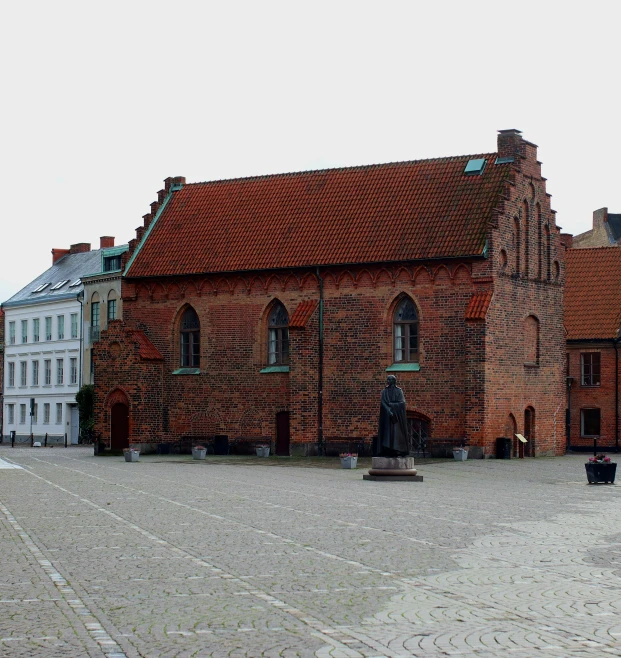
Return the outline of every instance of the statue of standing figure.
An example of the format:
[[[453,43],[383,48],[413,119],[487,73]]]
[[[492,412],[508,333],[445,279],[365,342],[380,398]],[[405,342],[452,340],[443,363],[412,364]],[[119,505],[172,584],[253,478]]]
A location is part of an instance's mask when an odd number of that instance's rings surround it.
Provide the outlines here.
[[[381,400],[378,437],[373,453],[375,457],[400,457],[409,455],[409,446],[406,415],[406,402],[402,389],[396,386],[396,379],[395,375],[388,375],[387,384],[381,395]]]

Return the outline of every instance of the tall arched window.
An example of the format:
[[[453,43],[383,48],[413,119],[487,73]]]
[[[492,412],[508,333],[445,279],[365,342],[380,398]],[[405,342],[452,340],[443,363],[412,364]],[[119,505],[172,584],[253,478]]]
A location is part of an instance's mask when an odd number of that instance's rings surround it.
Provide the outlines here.
[[[182,317],[180,327],[180,336],[181,342],[180,357],[181,367],[189,367],[198,368],[200,365],[200,323],[197,315],[193,308],[190,307],[185,310]]]
[[[418,318],[416,308],[413,302],[410,298],[406,297],[397,305],[394,315],[394,362],[414,362],[418,361]]]
[[[521,274],[521,229],[519,219],[515,218],[514,221],[514,239],[515,259],[516,267],[515,271],[518,276]]]
[[[289,343],[288,328],[289,320],[287,312],[284,306],[279,302],[274,305],[269,315],[268,322],[268,363],[271,365],[287,365],[289,362]]]
[[[526,199],[523,203],[523,214],[524,236],[524,273],[527,278],[529,276],[530,258],[530,222],[528,201],[527,203]]]

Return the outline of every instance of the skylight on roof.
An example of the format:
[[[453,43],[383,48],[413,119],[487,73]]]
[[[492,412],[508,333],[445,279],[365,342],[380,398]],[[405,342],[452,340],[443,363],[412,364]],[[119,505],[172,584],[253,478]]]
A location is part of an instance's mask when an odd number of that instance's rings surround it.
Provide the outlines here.
[[[81,279],[77,279],[69,286],[70,288],[75,287],[81,284]]]
[[[51,289],[52,290],[57,290],[63,287],[69,280],[63,280],[54,285]]]
[[[45,283],[38,286],[38,287],[33,290],[31,294],[37,293],[42,291],[51,284],[48,283]]]
[[[464,174],[467,175],[478,175],[482,174],[486,164],[487,160],[483,158],[478,159],[473,159],[469,160],[465,167]]]

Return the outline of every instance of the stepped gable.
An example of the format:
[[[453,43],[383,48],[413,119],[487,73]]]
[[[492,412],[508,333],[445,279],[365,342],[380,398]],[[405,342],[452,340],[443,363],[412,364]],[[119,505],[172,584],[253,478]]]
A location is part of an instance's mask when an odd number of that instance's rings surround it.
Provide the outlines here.
[[[329,265],[404,261],[481,255],[484,249],[488,224],[494,221],[514,169],[510,162],[496,163],[497,153],[276,175],[180,185],[170,190],[168,198],[157,218],[148,217],[149,230],[135,252],[127,273],[128,277],[140,277],[262,270]],[[481,175],[464,175],[465,164],[474,159],[486,159],[487,163]],[[137,239],[143,238],[144,227]]]
[[[568,340],[593,339],[612,339],[618,337],[621,320],[621,249],[614,247],[567,249],[566,256],[565,317],[564,321]]]

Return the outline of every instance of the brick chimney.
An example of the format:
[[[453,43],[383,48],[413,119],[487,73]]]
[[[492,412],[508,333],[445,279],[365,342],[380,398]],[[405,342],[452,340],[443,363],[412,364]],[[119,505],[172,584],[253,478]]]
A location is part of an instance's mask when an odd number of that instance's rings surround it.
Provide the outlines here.
[[[77,243],[70,246],[69,254],[73,254],[82,253],[91,251],[91,243]]]
[[[70,253],[70,249],[57,249],[53,248],[52,251],[52,264],[54,264],[64,256]]]
[[[100,249],[114,247],[115,243],[115,237],[111,236],[101,236],[100,239]]]
[[[567,248],[572,248],[573,246],[573,235],[571,234],[565,233],[561,233],[560,236],[561,243]]]
[[[522,141],[521,131],[514,129],[508,129],[506,130],[500,130],[497,139],[498,156],[500,159],[513,158],[516,164],[519,164],[519,157],[521,154]]]
[[[593,212],[593,229],[602,228],[604,224],[608,222],[608,208],[604,207]]]

